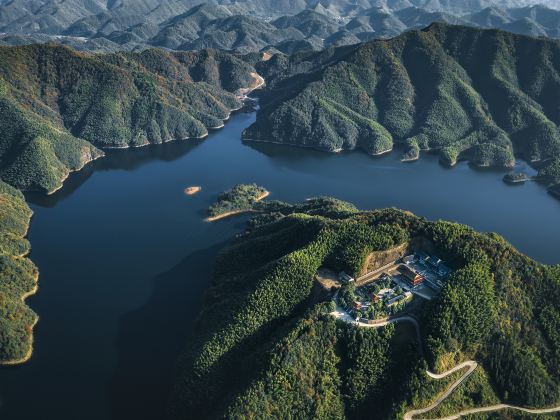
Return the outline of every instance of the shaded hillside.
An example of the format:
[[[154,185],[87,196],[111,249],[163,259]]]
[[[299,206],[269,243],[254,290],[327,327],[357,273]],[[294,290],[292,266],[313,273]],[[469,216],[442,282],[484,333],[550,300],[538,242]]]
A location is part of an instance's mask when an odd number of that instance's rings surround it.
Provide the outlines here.
[[[211,50],[192,53],[171,53],[160,50],[148,50],[139,54],[89,55],[80,54],[64,47],[34,45],[25,47],[0,47],[0,128],[3,134],[0,140],[0,178],[21,189],[51,192],[57,188],[70,171],[77,170],[89,161],[103,155],[97,147],[125,147],[207,136],[208,128],[221,126],[232,110],[241,107],[241,101],[234,94],[239,88],[251,86],[256,82],[251,75],[252,67],[232,55]]]
[[[294,16],[286,16],[271,22],[251,16],[241,15],[234,15],[227,7],[202,4],[175,18],[164,24],[159,32],[153,38],[143,41],[149,44],[182,50],[193,50],[203,48],[215,48],[245,52],[254,52],[269,46],[278,46],[285,42],[294,42],[306,40],[313,44],[314,49],[319,49],[323,47],[323,42],[321,38],[325,38],[339,31],[340,25],[336,20],[311,10],[306,10]]]
[[[444,164],[453,165],[461,158],[481,166],[513,166],[515,154],[533,162],[541,161],[560,156],[559,106],[560,96],[560,42],[524,37],[503,32],[436,24],[425,30],[409,32],[388,41],[375,41],[360,45],[285,57],[276,57],[261,65],[260,70],[267,80],[268,88],[263,96],[256,123],[245,131],[243,138],[303,146],[329,151],[360,148],[371,155],[391,150],[397,142],[405,147],[405,158],[417,159],[420,150],[436,150]]]
[[[197,341],[190,344],[182,360],[182,370],[170,408],[171,418],[184,419],[195,415],[201,418],[399,418],[406,407],[433,400],[440,391],[425,375],[426,363],[437,371],[445,370],[466,359],[474,359],[483,365],[490,378],[491,387],[501,400],[519,405],[540,407],[559,403],[558,359],[560,352],[557,327],[560,317],[560,273],[557,267],[545,267],[520,254],[496,234],[479,234],[466,226],[445,222],[430,222],[398,210],[359,212],[352,205],[322,197],[294,206],[278,202],[260,203],[263,214],[252,221],[249,233],[235,240],[216,261],[213,287],[207,293],[204,309],[197,322]],[[451,264],[455,271],[436,299],[420,304],[417,310],[426,361],[420,356],[414,336],[392,326],[376,329],[360,328],[332,317],[331,291],[323,289],[314,279],[318,269],[323,266],[339,271],[363,266],[370,252],[387,250],[412,241],[422,243]]]
[[[24,299],[35,292],[37,284],[38,271],[31,261],[26,257],[30,250],[30,244],[25,238],[32,213],[20,192],[0,181],[0,364],[13,363],[22,363],[31,355],[32,339],[32,329],[37,320],[36,314],[25,304]]]

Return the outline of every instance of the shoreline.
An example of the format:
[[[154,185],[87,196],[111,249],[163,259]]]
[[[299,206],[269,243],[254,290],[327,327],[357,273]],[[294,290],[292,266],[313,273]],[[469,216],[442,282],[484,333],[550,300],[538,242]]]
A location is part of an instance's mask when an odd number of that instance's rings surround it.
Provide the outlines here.
[[[356,148],[354,149],[340,149],[331,150],[319,148],[311,145],[290,143],[266,139],[260,139],[248,137],[244,137],[242,133],[242,141],[267,144],[273,144],[298,148],[304,148],[314,150],[319,152],[332,153],[334,154],[344,152],[354,152],[358,151],[372,157],[378,157],[389,153],[395,151],[395,146],[389,150],[383,151],[376,153],[369,153],[361,149]],[[440,162],[440,164],[446,167],[453,168],[461,161],[466,161],[471,166],[478,169],[486,169],[509,170],[515,167],[515,165],[499,165],[479,164],[466,159],[464,160],[458,159],[449,163]],[[400,162],[405,163],[409,163],[417,161],[421,159],[421,153],[418,157],[410,158],[401,158]],[[441,149],[421,149],[420,152],[436,152]],[[394,144],[399,145],[399,142]]]
[[[193,137],[177,138],[173,138],[164,140],[160,143],[153,143],[147,142],[142,144],[134,145],[110,146],[99,146],[103,150],[117,150],[136,149],[153,145],[155,146],[164,144],[176,141],[199,140],[205,139],[209,134],[208,132],[200,136]],[[211,129],[210,127],[206,130]]]
[[[210,131],[213,131],[221,129],[225,127],[225,123],[230,119],[232,114],[239,110],[243,109],[244,104],[249,98],[247,95],[265,85],[265,79],[257,73],[255,72],[250,74],[259,82],[256,86],[252,87],[239,88],[239,95],[235,95],[236,99],[241,102],[241,106],[229,109],[227,115],[222,119],[223,123],[221,125],[212,127],[205,127],[207,132],[199,136],[189,136],[182,138],[172,138],[164,140],[160,143],[152,143],[148,142],[137,145],[132,145],[128,144],[115,146],[111,145],[107,146],[96,146],[103,150],[121,150],[145,147],[152,145],[159,145],[175,141],[200,140],[206,139],[210,135]]]
[[[24,356],[19,359],[10,360],[4,361],[0,361],[0,365],[5,367],[10,366],[17,366],[23,364],[27,362],[32,358],[34,350],[34,329],[38,323],[40,317],[36,316],[36,319],[30,327],[31,332],[28,337],[28,349]]]
[[[243,210],[235,210],[218,215],[214,216],[210,216],[205,219],[206,222],[213,222],[219,220],[236,215],[253,212],[257,211],[253,209],[245,209]],[[270,195],[270,191],[265,191],[265,192],[255,199],[255,203],[261,201]]]
[[[341,148],[333,150],[321,149],[310,145],[289,143],[271,140],[258,139],[246,137],[242,136],[242,141],[254,142],[257,143],[272,144],[292,147],[297,148],[304,148],[314,150],[320,152],[330,153],[335,154],[341,153],[345,150]],[[346,150],[347,151],[354,151],[352,150]]]
[[[377,157],[385,155],[393,152],[395,148],[392,148],[375,153],[369,153],[361,149],[347,149],[339,148],[332,150],[318,148],[310,145],[289,143],[271,140],[258,139],[246,137],[242,137],[242,141],[245,141],[258,143],[271,144],[294,147],[295,148],[302,148],[314,150],[320,152],[336,154],[347,152],[353,152],[360,151],[368,156],[373,157]]]
[[[92,143],[91,146],[100,152],[99,155],[85,160],[80,166],[74,169],[68,169],[62,178],[52,190],[44,192],[48,196],[53,195],[64,187],[66,181],[72,173],[80,171],[88,164],[96,160],[106,157],[104,150],[123,149],[138,148],[148,146],[156,143],[147,142],[139,145],[107,146],[96,146]],[[34,321],[29,327],[29,333],[27,339],[28,351],[19,359],[0,361],[0,366],[13,366],[23,364],[30,360],[33,354],[34,346],[34,331],[35,327],[39,321],[39,315],[33,311],[35,317]],[[241,107],[230,109],[228,114],[223,121],[228,121],[232,113],[243,108],[243,103],[248,97],[245,95],[261,87],[265,84],[264,78],[254,72],[256,80],[260,82],[254,87],[242,88],[239,91],[244,93],[244,97],[237,97],[241,102]],[[28,305],[25,304],[26,299],[34,295],[38,292],[39,287],[38,283],[39,279],[39,272],[36,266],[33,264],[37,270],[34,280],[35,282],[33,289],[25,293],[21,296],[21,300],[27,307],[31,309]],[[206,133],[197,137],[187,137],[183,139],[170,139],[162,142],[161,144],[173,141],[177,141],[193,139],[200,140],[209,136],[209,130],[222,128],[226,125],[222,123],[221,127],[211,128],[206,127]],[[27,223],[26,230],[24,237],[28,234],[33,213],[32,212]],[[270,194],[268,192],[256,200],[258,202]],[[30,249],[24,255],[18,256],[27,258],[30,253]]]
[[[528,179],[516,180],[509,180],[503,179],[503,182],[507,184],[514,185],[519,184],[523,184],[530,181],[534,181],[534,179],[530,178],[526,178]]]
[[[240,95],[233,93],[237,100],[241,101],[241,106],[234,108],[230,108],[226,117],[222,120],[224,123],[219,126],[213,127],[205,127],[207,132],[199,136],[180,138],[173,138],[164,140],[160,143],[152,143],[148,142],[141,144],[133,145],[129,144],[123,145],[91,145],[102,153],[98,156],[86,161],[78,168],[71,170],[69,169],[65,175],[59,182],[54,189],[46,192],[46,195],[52,195],[63,188],[65,182],[72,173],[80,171],[88,164],[106,156],[104,152],[106,150],[121,150],[141,148],[153,145],[160,145],[175,141],[200,140],[206,139],[210,135],[210,131],[213,131],[221,129],[225,127],[225,122],[229,120],[233,113],[242,109],[245,101],[249,99],[247,95],[253,91],[260,88],[266,84],[265,79],[256,72],[252,72],[251,74],[258,83],[255,86],[251,87],[240,88],[238,91]]]
[[[393,152],[394,149],[391,146],[391,148],[380,152],[372,153],[368,153],[368,155],[375,157],[381,156]]]
[[[23,364],[30,360],[33,355],[34,349],[34,330],[39,321],[39,316],[33,311],[35,318],[33,322],[29,327],[29,333],[27,339],[28,344],[28,348],[24,356],[18,359],[14,359],[2,361],[0,361],[0,366],[15,366]],[[21,300],[27,307],[31,309],[25,302],[28,298],[34,295],[38,292],[39,287],[38,283],[39,275],[38,270],[34,278],[35,282],[34,288],[21,295]]]
[[[101,151],[100,155],[94,158],[90,159],[86,161],[78,168],[72,170],[68,168],[67,172],[64,177],[60,180],[58,184],[54,189],[47,192],[46,191],[46,195],[52,195],[63,188],[65,182],[69,177],[72,173],[78,172],[80,171],[86,166],[90,163],[102,158],[106,156],[102,149],[97,149]],[[97,146],[91,145],[95,148]]]

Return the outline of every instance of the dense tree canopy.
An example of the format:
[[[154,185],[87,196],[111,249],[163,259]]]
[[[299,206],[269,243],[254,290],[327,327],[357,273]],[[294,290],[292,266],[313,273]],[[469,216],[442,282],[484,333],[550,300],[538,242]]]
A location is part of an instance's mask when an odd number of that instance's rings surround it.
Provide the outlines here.
[[[58,188],[70,171],[77,170],[90,161],[103,155],[97,147],[128,147],[206,136],[209,128],[221,126],[232,110],[241,107],[241,102],[234,94],[239,88],[253,86],[252,67],[234,55],[212,50],[193,52],[173,53],[160,50],[147,50],[140,53],[118,53],[106,55],[86,55],[55,45],[33,45],[22,47],[0,47],[0,129],[3,134],[0,140],[0,179],[20,189],[50,192]]]
[[[24,239],[32,213],[20,192],[0,181],[0,363],[21,361],[27,357],[31,349],[32,327],[38,318],[29,307],[27,307],[23,299],[35,289],[37,281],[37,269],[26,256],[30,249],[29,243]]]
[[[377,154],[392,149],[395,143],[404,146],[404,159],[417,159],[420,150],[437,150],[443,163],[453,165],[460,159],[465,159],[476,165],[510,167],[515,163],[515,154],[531,161],[548,162],[541,172],[542,177],[559,179],[555,170],[560,152],[560,117],[557,112],[560,86],[559,44],[551,40],[531,38],[494,30],[486,30],[442,24],[434,24],[425,30],[408,32],[389,40],[380,40],[313,53],[306,52],[287,57],[277,56],[257,66],[266,79],[268,88],[263,95],[256,122],[244,132],[245,138],[304,146],[329,151],[360,149],[370,154]]]
[[[216,263],[215,279],[197,325],[197,341],[187,349],[169,410],[173,418],[186,418],[192,411],[208,417],[259,418],[309,417],[314,418],[386,418],[397,415],[408,405],[428,400],[444,386],[427,378],[414,333],[402,327],[366,330],[333,319],[329,293],[320,290],[314,276],[320,267],[349,270],[360,265],[368,252],[388,250],[407,242],[428,245],[431,251],[445,259],[455,270],[438,298],[417,308],[423,340],[422,346],[432,369],[474,358],[484,366],[497,395],[503,400],[521,405],[544,406],[558,401],[558,303],[560,299],[560,269],[543,266],[520,254],[496,234],[480,234],[465,226],[447,222],[428,222],[409,213],[393,209],[361,213],[352,206],[329,198],[318,198],[294,205],[278,202],[262,203],[261,213],[248,224],[248,231],[225,250]],[[340,293],[351,301],[354,287],[347,286]]]

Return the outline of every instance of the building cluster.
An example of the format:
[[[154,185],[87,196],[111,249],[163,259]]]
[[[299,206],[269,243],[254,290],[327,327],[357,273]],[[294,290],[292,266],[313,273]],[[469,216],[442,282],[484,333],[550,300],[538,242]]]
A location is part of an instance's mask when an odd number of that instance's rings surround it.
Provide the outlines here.
[[[352,301],[340,302],[351,316],[363,322],[374,321],[377,319],[386,317],[403,309],[404,307],[413,297],[411,292],[403,288],[388,275],[384,275],[378,281],[358,288],[354,291],[354,297]]]
[[[432,256],[422,252],[418,252],[414,254],[404,257],[403,262],[398,268],[400,273],[411,288],[424,284],[436,292],[441,290],[452,271],[442,260],[435,256]]]
[[[418,252],[396,261],[394,268],[389,272],[382,273],[378,278],[369,284],[349,289],[353,291],[350,295],[346,292],[343,298],[339,300],[339,304],[345,308],[346,312],[358,321],[368,323],[373,323],[377,320],[403,311],[408,304],[413,298],[414,293],[428,300],[441,291],[452,271],[442,260],[437,257],[422,252]],[[356,279],[344,272],[338,274],[339,281],[345,285],[353,285]]]

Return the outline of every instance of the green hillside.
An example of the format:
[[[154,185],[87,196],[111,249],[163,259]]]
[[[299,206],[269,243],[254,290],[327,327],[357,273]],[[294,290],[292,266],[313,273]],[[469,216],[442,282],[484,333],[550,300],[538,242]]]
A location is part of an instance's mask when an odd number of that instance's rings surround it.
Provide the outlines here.
[[[122,53],[106,55],[90,55],[76,52],[64,47],[48,45],[34,45],[22,47],[0,47],[0,129],[3,135],[0,141],[0,179],[20,189],[50,192],[58,188],[70,171],[78,170],[86,163],[103,155],[99,148],[139,146],[178,139],[199,138],[208,134],[208,128],[220,126],[232,109],[240,108],[241,104],[235,93],[239,88],[253,85],[252,68],[234,55],[211,50],[186,53],[172,53],[161,50],[147,50],[140,53]]]
[[[256,123],[244,132],[245,139],[276,142],[304,146],[329,151],[360,149],[370,154],[378,154],[390,150],[397,144],[404,146],[403,158],[417,159],[420,150],[436,150],[444,164],[453,165],[460,159],[466,159],[476,165],[509,167],[514,164],[514,156],[520,156],[536,164],[560,157],[560,42],[526,37],[495,30],[485,30],[441,24],[435,24],[422,31],[411,31],[391,40],[374,41],[359,45],[326,50],[319,53],[303,53],[288,57],[276,56],[257,69],[266,78],[268,89],[263,95]]]
[[[30,245],[25,238],[32,213],[20,192],[0,181],[0,364],[24,361],[30,355],[32,339],[32,328],[38,318],[30,308],[25,305],[24,298],[33,293],[36,287],[38,273],[37,269],[26,256],[30,250]]]
[[[397,418],[410,407],[427,406],[447,384],[427,378],[425,371],[428,366],[434,371],[444,371],[465,360],[474,359],[481,365],[475,384],[470,383],[463,396],[474,394],[473,387],[481,387],[483,394],[472,396],[472,403],[495,399],[521,406],[542,407],[557,404],[560,399],[558,363],[560,344],[558,337],[560,314],[560,268],[541,265],[522,255],[496,234],[480,234],[465,226],[446,222],[430,222],[400,210],[358,211],[352,205],[322,197],[294,206],[278,202],[261,202],[258,209],[264,212],[250,223],[248,232],[234,241],[215,262],[214,281],[196,325],[196,341],[190,344],[181,361],[181,373],[169,408],[171,418],[184,419],[195,413],[202,418]],[[425,359],[420,356],[415,334],[399,324],[376,329],[360,328],[332,317],[331,292],[314,279],[319,267],[328,267],[335,271],[358,272],[370,254],[414,243],[446,260],[455,270],[437,298],[416,307]],[[452,398],[446,409],[461,408]]]

